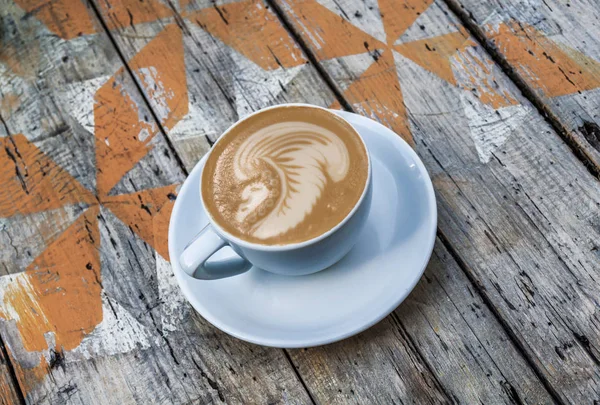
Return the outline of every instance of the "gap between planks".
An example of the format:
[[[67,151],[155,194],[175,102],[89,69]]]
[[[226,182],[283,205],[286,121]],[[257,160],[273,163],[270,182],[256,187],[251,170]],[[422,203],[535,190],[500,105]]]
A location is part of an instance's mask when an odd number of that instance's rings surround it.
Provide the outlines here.
[[[287,349],[282,349],[283,352],[285,357],[290,365],[290,366],[294,372],[298,380],[306,392],[313,405],[316,405],[317,403],[315,400],[306,383],[302,377],[299,371],[294,364],[289,353]]]
[[[427,360],[426,358],[412,336],[407,331],[398,315],[396,314],[395,309],[388,315],[397,326],[400,332],[405,335],[406,338],[410,345],[412,345],[414,351],[426,368],[429,371],[440,390],[446,397],[449,403],[453,403],[453,398],[447,390],[445,386],[441,383],[432,366]]]
[[[517,76],[512,70],[497,59],[503,59],[494,52],[485,41],[482,41],[482,36],[473,32],[477,28],[465,21],[465,14],[458,13],[452,4],[453,0],[444,0],[449,6],[452,12],[458,16],[460,20],[475,39],[501,68],[530,102],[537,108],[540,113],[550,124],[555,131],[559,133],[562,139],[593,176],[600,178],[600,171],[575,143],[571,139],[566,128],[559,123],[558,119],[545,108],[543,103]],[[475,290],[482,298],[486,305],[507,334],[516,348],[556,403],[565,404],[550,383],[543,375],[533,360],[526,352],[522,344],[494,306],[492,302],[467,269],[468,267],[456,250],[438,227],[436,233],[443,245],[450,253]],[[287,19],[285,14],[281,8],[271,0],[264,0],[273,10],[286,29],[330,88],[344,109],[356,113],[349,102],[345,99],[337,85],[317,60],[315,56],[300,35],[299,36]],[[431,366],[421,355],[419,349],[415,346],[417,352],[428,369],[432,370]],[[293,363],[291,363],[300,379],[301,378]],[[393,311],[390,316],[395,317]],[[414,344],[412,338],[408,338]]]
[[[600,167],[595,164],[593,159],[588,154],[585,149],[581,147],[556,115],[524,80],[517,73],[503,55],[492,46],[481,28],[474,23],[472,14],[464,9],[456,0],[443,0],[453,13],[482,47],[486,52],[516,86],[525,98],[531,102],[532,104],[571,150],[577,159],[581,161],[586,169],[595,177],[600,179]]]

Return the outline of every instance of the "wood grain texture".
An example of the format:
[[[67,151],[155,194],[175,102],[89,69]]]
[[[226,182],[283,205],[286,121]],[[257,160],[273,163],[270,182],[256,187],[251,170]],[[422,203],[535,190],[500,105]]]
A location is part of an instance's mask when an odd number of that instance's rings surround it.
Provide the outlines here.
[[[153,116],[91,8],[70,2],[43,3],[0,1],[3,61],[0,65],[0,144],[0,264],[0,333],[26,403],[83,403],[282,403],[293,397],[298,404],[311,401],[283,352],[245,344],[216,330],[195,314],[181,296],[168,261],[165,237],[169,216],[184,174],[159,128],[169,127],[183,118],[174,91],[168,87],[163,114]],[[87,31],[73,34],[74,24],[88,24],[84,20],[72,21],[80,13],[91,21]],[[14,395],[3,373],[0,379],[3,399]],[[149,77],[158,72],[155,67],[145,72]],[[168,74],[178,66],[170,64]],[[70,15],[66,22],[58,17]]]
[[[400,133],[403,137],[411,139],[432,176],[438,199],[440,230],[467,272],[556,397],[566,403],[588,402],[597,397],[600,386],[597,349],[600,335],[597,325],[597,282],[600,259],[597,242],[600,238],[600,186],[571,151],[454,17],[444,3],[436,1],[420,12],[406,30],[390,37],[385,31],[386,14],[381,11],[383,0],[366,8],[361,2],[350,1],[277,0],[278,8],[356,111],[369,115],[394,128],[389,99],[404,105],[408,133]],[[336,37],[334,24],[348,26],[350,20],[364,34],[381,15],[382,33],[371,42],[377,44],[385,39],[385,45],[365,46],[365,52],[341,56],[328,49],[353,38]],[[396,9],[419,10],[421,2],[406,0],[395,4]],[[434,53],[438,63],[427,63],[427,53]]]
[[[532,404],[553,403],[552,399],[510,340],[501,326],[443,245],[438,241],[434,249],[434,253],[422,279],[406,301],[391,315],[369,330],[347,340],[323,347],[290,351],[292,359],[315,399],[322,404],[371,403],[437,403],[441,400],[452,403],[475,403],[496,404],[527,403]],[[440,386],[445,394],[443,398],[435,397],[426,391],[426,396],[406,376],[407,370],[418,369],[422,360],[432,372],[436,380],[429,379],[426,372],[417,382],[425,386]],[[400,356],[415,350],[418,355]]]
[[[210,141],[239,116],[268,104],[288,100],[335,104],[331,93],[263,3],[245,2],[217,6],[192,4],[174,14],[159,3],[146,2],[127,7],[96,5],[105,19],[153,111],[149,111],[103,33],[62,41],[69,31],[40,27],[33,17],[10,5],[1,8],[16,44],[10,51],[22,70],[5,77],[2,116],[11,135],[4,147],[4,165],[14,165],[13,184],[44,197],[46,189],[60,192],[45,211],[32,213],[29,205],[3,222],[2,240],[7,252],[2,281],[2,333],[28,401],[37,403],[148,402],[307,403],[311,402],[282,351],[244,344],[217,331],[189,310],[178,291],[166,259],[163,237],[168,210],[183,174],[158,128],[163,129],[189,169],[205,151]],[[533,250],[551,269],[566,252],[550,244],[558,236],[567,241],[579,227],[565,229],[571,216],[561,215],[567,201],[582,202],[576,190],[556,209],[552,200],[537,210],[552,215],[550,238],[540,249],[541,233],[528,222],[537,212],[515,191],[504,201],[487,189],[485,184],[522,187],[535,197],[548,197],[549,184],[564,188],[561,169],[584,175],[575,187],[592,188],[588,209],[597,201],[593,182],[552,133],[548,144],[522,134],[544,126],[540,118],[524,107],[516,91],[502,80],[481,54],[468,54],[451,61],[454,46],[462,49],[467,36],[451,20],[443,25],[443,6],[430,16],[427,7],[411,4],[412,15],[430,19],[443,38],[411,45],[400,43],[382,53],[358,41],[348,45],[367,52],[328,63],[328,72],[337,72],[338,84],[346,80],[345,94],[359,110],[381,119],[415,144],[432,172],[441,197],[443,231],[456,237],[461,259],[482,286],[490,286],[489,269],[495,272],[491,282],[510,305],[519,304],[520,294],[533,291],[539,307],[556,291],[553,283],[542,294],[523,282],[504,252],[514,253],[525,268]],[[548,403],[551,399],[475,292],[440,245],[427,276],[405,306],[375,328],[351,340],[322,348],[291,352],[292,359],[314,398],[321,403],[371,402],[398,399],[404,402],[432,403],[480,400],[499,403]],[[55,311],[33,294],[38,281],[58,292],[85,270],[92,278],[85,315],[101,309],[100,323],[93,327],[80,318],[75,328],[52,321]],[[396,53],[413,62],[399,78],[427,79],[436,89],[414,88],[399,99]],[[510,241],[480,244],[483,235],[503,236],[505,221],[510,236],[518,231],[519,219],[529,226],[516,249]],[[412,27],[409,20],[396,23],[393,6],[386,10],[390,23],[378,45]],[[456,110],[453,88],[444,84],[475,87],[477,97],[465,96],[470,109]],[[561,161],[540,180],[541,172],[531,168],[552,147]],[[34,247],[27,249],[18,229],[39,223]],[[40,42],[40,63],[35,65],[17,44]],[[47,323],[26,322],[31,301],[43,309]],[[503,204],[515,204],[517,221],[491,215],[506,208]],[[475,67],[468,58],[478,58],[479,73],[462,76],[455,66]],[[485,292],[485,299],[499,304],[493,311],[503,314],[507,308],[494,293]],[[510,326],[526,319],[529,307],[506,321]],[[526,324],[520,342],[534,342],[530,325]],[[263,38],[250,53],[245,37]],[[46,176],[56,177],[62,187],[46,186]],[[65,259],[75,240],[82,252]],[[568,347],[572,353],[589,362],[576,344]],[[341,52],[331,45],[323,55],[341,57]],[[589,223],[578,236],[596,237]],[[492,125],[492,139],[476,130]],[[419,107],[415,93],[426,96],[427,104]],[[102,32],[88,8],[94,32]],[[343,32],[363,38],[357,29],[348,28]],[[579,397],[568,391],[569,398],[588,398],[583,389]],[[70,4],[57,2],[53,14]],[[414,34],[408,42],[427,40]],[[435,54],[433,64],[422,52]],[[571,371],[568,361],[558,372]],[[501,166],[497,154],[507,153]],[[597,220],[589,211],[585,221]],[[563,323],[553,329],[564,334]],[[493,113],[476,103],[479,98]],[[57,263],[71,264],[55,270]],[[568,303],[552,303],[572,309]]]
[[[595,167],[596,173],[600,167],[600,120],[597,109],[600,98],[600,42],[598,34],[600,30],[600,13],[597,2],[593,0],[559,1],[532,1],[498,0],[486,2],[467,0],[447,0],[457,10],[482,40],[496,53],[508,70],[513,73],[557,125],[572,142]]]
[[[480,399],[495,403],[512,403],[520,399],[527,403],[551,403],[551,398],[498,324],[484,308],[482,318],[458,321],[461,317],[455,306],[461,305],[464,312],[471,302],[456,303],[449,299],[435,304],[435,294],[440,292],[423,287],[416,297],[450,314],[462,327],[487,330],[489,334],[462,333],[460,338],[449,331],[443,339],[431,339],[426,347],[414,344],[422,339],[426,330],[411,325],[417,321],[406,315],[399,315],[412,330],[398,324],[398,316],[392,317],[360,336],[340,343],[306,351],[291,351],[291,357],[314,400],[319,403],[345,403],[349,401],[361,403],[389,403],[393,400],[404,402],[432,403],[466,401]],[[211,3],[193,4],[174,11],[175,27],[169,19],[135,28],[125,26],[112,33],[121,52],[126,56],[133,71],[145,67],[139,55],[151,49],[154,53],[153,64],[159,54],[181,49],[178,41],[183,40],[183,58],[177,53],[168,58],[171,64],[176,56],[184,61],[188,93],[189,104],[186,128],[191,139],[205,137],[207,127],[212,127],[211,141],[237,118],[266,105],[282,102],[308,102],[326,106],[334,103],[332,94],[310,65],[293,66],[306,59],[283,30],[275,18],[263,3],[244,1],[232,3]],[[185,149],[180,140],[180,128],[166,128],[167,133],[189,169],[203,155],[204,149]],[[443,260],[436,263],[434,272],[447,271],[454,273],[455,289],[467,291],[471,288],[466,277],[455,275],[458,269],[441,246],[436,251]],[[163,104],[154,98],[145,78],[139,75],[138,82],[159,117]],[[149,49],[164,38],[171,38],[172,44]],[[225,117],[218,107],[225,110],[235,107],[234,114]],[[263,46],[275,43],[273,53],[265,52]],[[390,120],[406,127],[394,114],[389,114]],[[293,56],[281,54],[282,42]],[[214,108],[210,123],[204,110]],[[481,299],[475,295],[472,299],[481,307]],[[461,389],[461,384],[470,384],[467,390]],[[509,361],[494,358],[506,355]],[[361,41],[356,49],[365,50]],[[487,339],[483,345],[478,338]]]

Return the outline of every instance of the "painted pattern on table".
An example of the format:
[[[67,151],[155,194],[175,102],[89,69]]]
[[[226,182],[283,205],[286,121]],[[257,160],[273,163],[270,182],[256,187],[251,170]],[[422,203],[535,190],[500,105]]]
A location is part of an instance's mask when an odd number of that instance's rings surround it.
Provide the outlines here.
[[[168,266],[167,231],[169,218],[177,192],[176,184],[129,193],[119,193],[118,183],[156,147],[155,138],[159,131],[158,125],[141,114],[139,96],[129,93],[136,87],[124,85],[130,79],[127,71],[122,68],[109,77],[99,77],[75,92],[66,91],[74,106],[80,109],[88,121],[86,128],[94,137],[94,156],[87,157],[95,164],[95,180],[92,186],[82,184],[67,170],[58,164],[23,133],[0,138],[0,219],[8,220],[2,226],[18,226],[29,217],[43,215],[58,216],[59,230],[38,228],[46,248],[19,273],[0,277],[0,319],[6,322],[6,327],[16,327],[21,341],[8,343],[8,351],[15,368],[22,390],[27,393],[49,373],[49,365],[58,357],[74,360],[126,352],[136,348],[147,348],[160,343],[125,309],[107,295],[102,286],[101,239],[99,223],[101,210],[111,213],[156,252],[157,274],[161,296],[174,299],[163,311],[163,330],[167,335],[180,315],[172,313],[183,301],[181,297],[169,297],[177,289]],[[186,105],[185,81],[179,82],[177,63],[153,60],[144,49],[136,58],[143,68],[150,71],[162,93],[157,95],[166,105],[165,114],[159,118],[163,126],[170,127],[182,117],[183,111],[179,105]],[[23,89],[32,84],[26,73],[5,62],[2,67],[2,81],[9,80],[15,88]],[[37,10],[39,19],[51,14],[50,29],[56,16],[47,10],[53,7],[74,7],[72,17],[79,11],[74,2],[43,3]],[[10,112],[16,108],[14,104],[4,105],[0,113],[9,128],[14,122]],[[5,248],[26,252],[27,246],[14,246],[12,240]]]
[[[442,92],[449,85],[458,89],[457,106],[462,109],[481,162],[487,164],[494,149],[506,142],[513,127],[526,118],[531,111],[531,106],[521,104],[515,90],[498,84],[497,78],[504,75],[489,57],[482,57],[477,45],[458,21],[451,17],[445,5],[435,0],[369,0],[361,1],[307,0],[279,0],[282,8],[290,17],[311,50],[342,89],[344,96],[358,112],[378,120],[394,130],[414,146],[407,109],[411,107],[403,93],[417,87],[407,72],[411,69],[424,69],[431,78],[430,87]],[[489,22],[487,29],[494,33],[495,44],[500,48],[510,62],[537,90],[541,90],[547,97],[555,97],[600,87],[599,76],[600,64],[579,52],[553,40],[531,26],[522,22],[504,21]],[[340,108],[336,102],[333,107]]]
[[[94,137],[93,155],[86,158],[93,162],[95,177],[90,184],[83,184],[67,169],[58,164],[31,139],[44,139],[46,124],[42,108],[38,112],[41,121],[34,125],[23,125],[23,118],[11,113],[20,107],[20,94],[35,87],[36,67],[24,66],[7,51],[0,61],[0,82],[15,90],[14,94],[2,92],[0,115],[6,127],[32,127],[32,134],[14,134],[0,138],[0,227],[5,233],[2,260],[10,260],[13,249],[17,255],[31,252],[27,246],[14,245],[11,236],[20,233],[14,227],[35,224],[38,234],[33,252],[41,245],[39,254],[23,267],[21,272],[0,277],[0,317],[4,330],[15,327],[19,341],[6,341],[8,353],[14,365],[21,388],[26,395],[46,377],[57,358],[67,361],[77,361],[100,355],[111,355],[164,344],[161,338],[176,330],[186,310],[168,262],[167,233],[168,223],[178,188],[176,184],[124,194],[119,184],[156,148],[159,127],[145,110],[127,71],[123,67],[110,76],[102,76],[65,86],[61,101],[69,101],[67,109],[74,120]],[[111,214],[155,251],[159,297],[164,301],[160,314],[162,337],[148,330],[124,307],[110,297],[103,288],[100,221],[102,212]],[[138,68],[133,72],[140,77],[144,86],[151,86],[153,100],[165,106],[158,115],[161,126],[170,130],[187,112],[187,95],[182,47],[177,48],[177,37],[182,34],[171,26],[159,35],[132,60]],[[45,24],[47,29],[65,40],[74,41],[97,32],[98,26],[88,15],[89,9],[76,1],[17,1],[19,6]],[[174,37],[174,59],[153,58],[155,49],[170,45]],[[121,2],[110,11],[118,16],[127,15],[127,7],[140,8],[145,3]],[[43,56],[39,44],[33,43],[37,48],[39,57]],[[44,218],[40,224],[29,218]],[[36,106],[37,100],[24,108]],[[28,243],[25,237],[18,242]]]
[[[106,308],[112,305],[103,291],[100,254],[99,213],[107,209],[156,251],[160,278],[169,276],[166,234],[177,186],[173,185],[130,193],[114,193],[116,184],[150,152],[159,129],[155,123],[140,114],[136,99],[123,84],[128,73],[122,68],[112,76],[93,78],[86,84],[93,92],[74,114],[74,118],[94,135],[96,177],[94,188],[82,184],[22,134],[0,138],[0,218],[24,217],[76,204],[86,209],[55,237],[44,241],[46,248],[20,273],[0,278],[0,319],[16,323],[25,351],[38,354],[38,362],[17,368],[25,391],[31,389],[30,383],[47,375],[47,365],[56,352],[79,352],[91,357],[100,341],[125,329],[139,328],[124,308],[116,308],[120,320]],[[361,69],[348,76],[333,77],[356,110],[383,123],[413,144],[403,93],[398,67],[409,61],[445,82],[476,96],[484,109],[503,118],[524,119],[526,115],[514,113],[519,101],[498,87],[493,77],[498,73],[491,61],[480,59],[472,49],[476,45],[460,25],[447,26],[445,31],[431,33],[422,29],[425,20],[440,12],[432,0],[364,1],[354,15],[347,15],[331,0],[285,0],[283,10],[298,20],[318,60],[325,65],[350,61]],[[171,131],[190,115],[182,34],[168,6],[156,0],[144,1],[128,0],[109,5],[105,2],[98,3],[110,29],[164,19],[167,26],[129,61],[166,131]],[[182,16],[236,51],[264,71],[273,73],[306,65],[306,59],[273,13],[259,0],[245,0],[193,10],[183,0],[179,5]],[[501,23],[497,25],[498,42],[510,60],[551,97],[577,91],[563,81],[576,81],[579,90],[600,87],[594,72],[598,63],[545,37],[530,26],[525,36],[516,36]],[[15,0],[20,7],[46,25],[48,30],[67,41],[101,31],[89,8],[79,1]],[[487,162],[491,150],[509,137],[510,127],[502,136],[491,139],[472,134],[481,162]],[[122,344],[103,354],[113,354],[151,346],[150,339],[139,331],[138,341]],[[3,55],[0,59],[5,74],[21,76],[29,74],[28,68]],[[165,297],[179,305],[183,302],[171,276],[162,287]],[[0,102],[0,114],[6,120],[19,101],[17,96],[7,95]],[[167,318],[176,316],[177,305],[171,307],[164,320],[166,331],[176,328]],[[576,75],[571,78],[555,75],[555,64]],[[481,117],[481,109],[471,114],[473,121]],[[462,108],[469,108],[461,98]]]
[[[19,91],[2,95],[0,115],[9,127],[32,128],[33,134],[14,134],[0,139],[0,224],[5,229],[28,221],[45,214],[43,227],[58,226],[54,229],[39,229],[36,244],[40,254],[21,267],[23,271],[0,277],[0,318],[6,328],[15,328],[20,339],[6,344],[23,392],[29,393],[46,377],[57,357],[67,362],[117,354],[164,344],[163,337],[178,329],[187,309],[168,263],[167,228],[177,191],[178,184],[123,194],[122,182],[153,150],[160,129],[140,104],[141,100],[126,70],[121,68],[111,76],[101,76],[66,85],[61,97],[70,118],[94,137],[93,181],[78,181],[70,170],[58,164],[31,139],[44,138],[44,115],[40,109],[40,125],[24,125],[22,118],[10,114],[21,106],[18,92],[35,82],[38,68],[24,65],[8,51],[0,60],[0,83],[8,82]],[[180,131],[202,133],[203,128],[188,129],[191,110],[187,89],[183,36],[170,8],[158,1],[135,1],[99,4],[101,12],[106,14],[109,28],[130,24],[134,14],[136,24],[151,23],[158,19],[166,23],[165,27],[128,61],[133,73],[148,98],[161,125],[167,132]],[[101,251],[106,238],[102,239],[100,223],[103,213],[110,213],[155,251],[159,295],[161,303],[161,334],[148,330],[123,306],[109,296],[103,286]],[[211,7],[183,12],[184,16],[234,49],[265,72],[296,71],[308,62],[272,12],[259,1],[242,1],[217,8]],[[102,32],[89,7],[71,0],[43,1],[15,0],[29,18],[35,17],[53,34],[66,41],[75,41]],[[18,254],[28,249],[14,244],[9,232],[5,239]],[[31,41],[38,59],[45,56],[39,43]],[[25,236],[17,242],[28,243]]]

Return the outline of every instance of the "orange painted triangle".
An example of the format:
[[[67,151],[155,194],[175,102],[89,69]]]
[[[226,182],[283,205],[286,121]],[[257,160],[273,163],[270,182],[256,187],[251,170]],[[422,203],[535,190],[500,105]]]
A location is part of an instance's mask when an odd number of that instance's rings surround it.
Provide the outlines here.
[[[44,335],[49,332],[53,332],[57,350],[72,350],[80,344],[85,335],[91,332],[102,321],[101,282],[99,249],[100,237],[97,217],[100,209],[96,206],[89,209],[76,220],[70,227],[27,267],[26,272],[16,276],[5,292],[4,297],[4,306],[8,306],[20,316],[15,320],[26,351],[41,351],[48,348]]]
[[[392,51],[385,51],[378,60],[372,63],[369,68],[344,91],[344,96],[357,111],[363,115],[377,120],[397,133],[410,144],[415,145],[408,125],[407,116],[396,71]],[[335,102],[330,108],[339,108],[339,103]]]
[[[185,68],[183,39],[181,29],[175,24],[170,24],[162,31],[137,54],[131,59],[129,63],[141,85],[161,123],[165,128],[170,129],[188,113],[188,98],[186,72]]]
[[[259,0],[251,0],[226,4],[200,10],[188,16],[190,20],[196,22],[205,30],[242,54],[265,70],[292,67],[307,63],[302,53],[276,16]]]
[[[86,6],[83,1],[77,0],[15,0],[16,4],[42,22],[51,31],[63,39],[71,39],[81,35],[91,34],[97,31],[96,27],[91,17],[93,11]]]
[[[146,190],[136,193],[114,196],[107,196],[102,201],[103,205],[107,208],[136,233],[147,243],[151,245],[164,258],[168,258],[168,248],[166,242],[166,231],[164,235],[154,235],[155,227],[158,231],[162,232],[168,228],[168,220],[175,196],[176,185],[171,185],[165,187]],[[164,208],[165,212],[160,213]]]
[[[301,35],[305,38],[308,45],[315,53],[318,60],[323,60],[363,53],[367,51],[385,47],[385,45],[371,36],[365,33],[340,16],[334,13],[314,0],[299,0],[286,3],[290,13],[297,21],[297,28],[302,31]]]
[[[386,38],[388,45],[392,45],[415,21],[433,2],[433,0],[378,0],[379,8],[386,34]]]
[[[138,105],[131,97],[129,91],[136,89],[132,82],[127,88],[123,83],[127,78],[127,73],[121,68],[117,74],[102,86],[95,94],[94,114],[97,175],[96,174],[97,194],[102,195],[108,194],[112,187],[150,151],[152,147],[149,143],[157,131],[156,125],[140,117]]]
[[[22,134],[9,137],[0,138],[0,217],[8,217],[19,214],[23,215],[57,208],[70,204],[95,202],[95,197],[67,172],[41,151]]]
[[[109,29],[115,29],[127,27],[138,24],[154,21],[158,19],[173,16],[173,13],[171,9],[157,0],[120,0],[118,1],[100,1],[96,3]]]
[[[474,45],[462,31],[449,34],[425,39],[402,44],[394,46],[394,50],[406,57],[425,69],[437,75],[452,84],[457,84],[451,66],[450,57],[460,49],[468,45]]]
[[[151,150],[150,140],[159,132],[150,115],[142,116],[138,111],[146,107],[137,105],[143,100],[131,96],[137,91],[133,83],[127,83],[128,76],[123,67],[104,85],[96,92],[94,113],[95,125],[97,172],[97,187],[99,195],[107,195],[115,184]],[[137,54],[129,63],[163,126],[169,130],[188,113],[188,96],[183,51],[182,34],[176,23],[168,26]]]
[[[600,63],[578,51],[556,43],[532,27],[521,23],[512,22],[500,24],[497,28],[491,27],[486,27],[487,31],[491,33],[497,47],[507,60],[530,85],[548,97],[554,97],[592,89],[600,87]]]

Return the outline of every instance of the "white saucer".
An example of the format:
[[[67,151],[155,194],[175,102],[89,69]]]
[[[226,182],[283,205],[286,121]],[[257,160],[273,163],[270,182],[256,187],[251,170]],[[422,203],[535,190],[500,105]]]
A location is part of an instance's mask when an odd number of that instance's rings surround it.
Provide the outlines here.
[[[185,246],[208,221],[199,197],[199,181],[204,157],[195,167],[181,189],[174,207],[169,228],[169,252],[175,275],[185,297],[202,316],[215,326],[229,334],[246,341],[267,346],[291,348],[316,346],[340,340],[361,332],[384,318],[404,300],[419,280],[429,260],[435,240],[437,217],[435,197],[431,181],[423,164],[413,150],[395,133],[373,120],[351,113],[336,111],[356,128],[363,137],[371,154],[373,167],[373,201],[367,224],[357,244],[345,258],[327,270],[307,276],[293,277],[280,276],[254,268],[244,274],[225,279],[206,281],[192,279],[179,268],[178,258]]]

